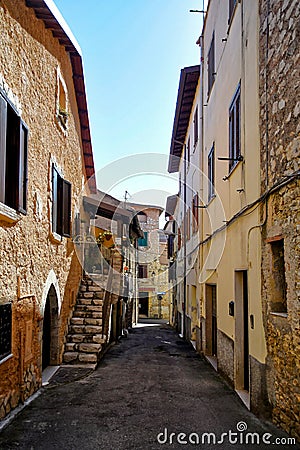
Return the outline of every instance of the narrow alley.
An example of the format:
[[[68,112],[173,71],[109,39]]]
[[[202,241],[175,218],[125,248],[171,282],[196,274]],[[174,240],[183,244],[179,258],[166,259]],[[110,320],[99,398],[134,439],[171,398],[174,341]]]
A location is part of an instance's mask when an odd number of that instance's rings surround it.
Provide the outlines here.
[[[24,408],[0,434],[0,450],[10,449],[43,450],[59,449],[64,450],[119,450],[171,448],[231,448],[239,449],[266,448],[271,444],[277,444],[279,448],[300,448],[295,445],[288,445],[288,437],[272,425],[262,422],[246,409],[235,393],[221,378],[206,361],[197,354],[191,345],[182,340],[169,325],[146,320],[133,329],[128,338],[113,346],[104,357],[95,371],[74,367],[61,366],[48,385],[42,388],[40,395]]]

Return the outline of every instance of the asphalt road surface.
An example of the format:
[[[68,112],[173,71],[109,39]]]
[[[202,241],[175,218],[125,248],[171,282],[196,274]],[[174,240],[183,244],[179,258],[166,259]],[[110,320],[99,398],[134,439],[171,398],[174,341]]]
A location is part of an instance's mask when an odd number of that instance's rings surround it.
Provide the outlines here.
[[[205,361],[167,325],[148,324],[137,328],[125,339],[111,348],[95,371],[76,368],[60,368],[47,387],[43,388],[40,395],[19,413],[0,434],[0,449],[53,450],[107,450],[196,449],[258,449],[277,448],[300,449],[298,445],[289,444],[286,435],[270,424],[262,422],[246,409],[235,393]]]

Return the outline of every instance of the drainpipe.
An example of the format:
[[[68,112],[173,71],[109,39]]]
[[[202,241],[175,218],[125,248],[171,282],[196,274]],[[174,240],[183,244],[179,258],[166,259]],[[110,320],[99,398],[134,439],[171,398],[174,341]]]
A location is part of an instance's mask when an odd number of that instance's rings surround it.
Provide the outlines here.
[[[187,211],[186,209],[187,193],[186,180],[187,176],[186,169],[187,169],[186,158],[186,145],[185,142],[183,146],[184,152],[184,219],[183,223],[184,233],[184,246],[183,250],[184,252],[183,256],[184,260],[184,277],[183,281],[184,285],[183,286],[184,290],[183,295],[183,328],[182,332],[184,340],[186,337],[186,328],[185,324],[186,308],[186,293],[187,289],[186,276],[187,263],[186,258],[186,246],[187,228],[186,230],[187,220],[186,215]]]
[[[183,226],[183,234],[184,238],[183,255],[184,275],[183,280],[183,294],[182,311],[183,315],[182,328],[182,333],[184,339],[186,336],[185,324],[186,302],[186,270],[187,266],[186,261],[186,222],[185,215],[184,213]],[[186,145],[185,143],[175,139],[173,139],[174,142],[179,144],[182,145],[183,149],[184,161],[184,172],[183,185],[184,183],[183,190],[184,212],[185,214],[186,204],[187,191],[186,186],[186,175],[187,175],[186,171],[187,167],[186,162]]]
[[[203,175],[204,165],[204,116],[204,110],[203,106],[204,92],[203,86],[204,72],[204,56],[203,52],[204,38],[204,33],[200,38],[200,59],[201,63],[200,70],[200,97],[201,117],[200,121],[201,127],[200,157],[200,177],[201,175],[200,184],[201,200],[203,204],[203,185],[204,179]],[[203,283],[201,283],[201,288],[200,290],[202,303],[200,313],[200,346],[201,352],[203,349],[202,323],[201,320],[201,313],[203,310],[203,306],[204,292]],[[203,240],[204,228],[204,214],[203,209],[200,209],[201,219],[199,222],[199,228],[198,232],[200,237],[200,242],[204,241]],[[199,249],[200,253],[199,257],[200,267],[200,275],[203,267],[203,245],[201,245]]]

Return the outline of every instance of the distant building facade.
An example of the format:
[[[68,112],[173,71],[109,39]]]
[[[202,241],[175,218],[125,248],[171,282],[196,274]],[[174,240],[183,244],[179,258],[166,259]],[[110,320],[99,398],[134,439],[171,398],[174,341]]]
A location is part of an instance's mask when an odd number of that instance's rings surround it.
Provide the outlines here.
[[[169,320],[169,310],[170,296],[168,278],[168,263],[165,252],[167,247],[167,242],[162,231],[159,230],[159,218],[164,208],[157,206],[128,203],[128,206],[135,209],[140,226],[145,236],[138,239],[138,251],[137,256],[138,270],[137,274],[138,294],[136,312],[137,310],[137,319],[142,317],[165,319]]]

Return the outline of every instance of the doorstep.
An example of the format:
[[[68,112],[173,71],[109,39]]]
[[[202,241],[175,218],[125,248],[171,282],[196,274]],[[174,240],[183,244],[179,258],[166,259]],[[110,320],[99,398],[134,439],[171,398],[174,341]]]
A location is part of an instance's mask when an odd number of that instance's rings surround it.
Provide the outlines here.
[[[56,373],[60,366],[49,366],[45,368],[42,373],[42,386],[44,386],[48,385],[50,380],[54,375]]]

